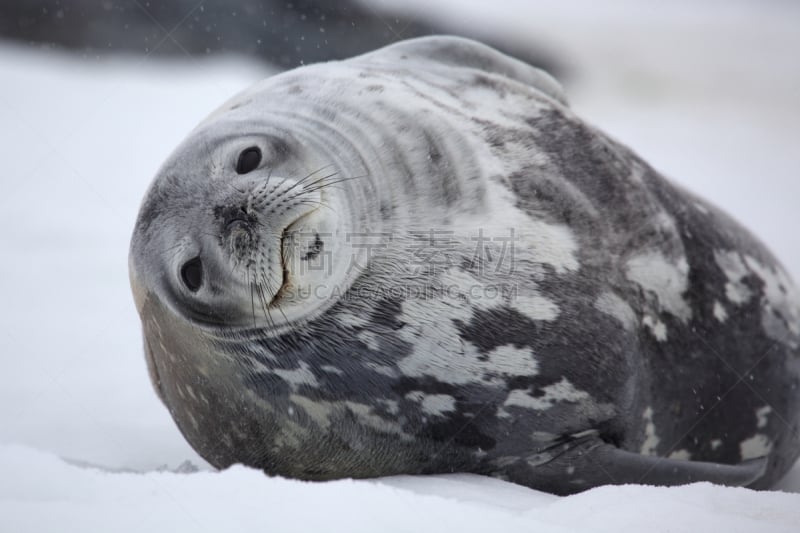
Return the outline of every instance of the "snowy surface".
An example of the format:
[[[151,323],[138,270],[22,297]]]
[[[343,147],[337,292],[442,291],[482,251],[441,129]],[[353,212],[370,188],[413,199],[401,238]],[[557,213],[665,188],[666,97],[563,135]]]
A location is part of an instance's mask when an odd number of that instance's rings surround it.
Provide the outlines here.
[[[757,492],[701,484],[678,488],[606,487],[562,499],[495,480],[465,475],[312,484],[272,478],[242,467],[213,473],[186,443],[150,387],[142,355],[139,325],[127,283],[127,246],[140,200],[157,167],[190,128],[231,94],[268,74],[263,66],[236,60],[165,62],[139,58],[99,60],[32,52],[6,45],[0,47],[0,159],[3,163],[0,203],[0,295],[0,531],[251,531],[258,527],[284,531],[642,531],[800,531],[800,494]],[[658,168],[734,214],[770,245],[796,279],[800,279],[798,143],[800,136],[800,77],[795,51],[800,50],[800,7],[790,2],[674,2],[654,13],[631,1],[609,2],[601,11],[590,2],[533,4],[522,0],[488,3],[473,0],[457,2],[460,20],[545,45],[569,64],[568,92],[577,112],[633,147]],[[455,0],[436,3],[412,0],[433,17],[447,15]],[[779,488],[800,493],[800,466],[796,467]],[[158,471],[175,468],[188,459],[203,471],[186,474]]]
[[[760,492],[701,484],[672,489],[640,486],[604,487],[563,499],[491,479],[470,475],[440,476],[426,479],[402,477],[363,481],[344,480],[326,483],[312,483],[268,477],[254,470],[235,465],[223,473],[112,473],[70,466],[51,455],[20,447],[0,447],[0,472],[5,476],[0,485],[0,530],[12,532],[73,531],[156,532],[190,531],[370,532],[534,532],[541,533],[647,531],[700,531],[796,533],[798,524],[798,495]]]

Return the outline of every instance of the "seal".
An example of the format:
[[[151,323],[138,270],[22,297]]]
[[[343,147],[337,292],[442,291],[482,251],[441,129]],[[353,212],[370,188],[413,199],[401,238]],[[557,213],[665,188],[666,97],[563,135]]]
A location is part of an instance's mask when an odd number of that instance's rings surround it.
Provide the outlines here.
[[[144,334],[145,353],[154,385],[186,439],[217,468],[243,462],[272,474],[312,480],[461,471],[486,474],[562,495],[609,483],[681,484],[695,480],[767,488],[791,466],[800,452],[800,295],[784,269],[761,243],[726,214],[665,179],[632,152],[572,114],[559,85],[545,73],[475,42],[449,36],[404,41],[353,59],[304,67],[269,78],[233,98],[203,121],[164,163],[143,200],[130,247],[130,279]]]

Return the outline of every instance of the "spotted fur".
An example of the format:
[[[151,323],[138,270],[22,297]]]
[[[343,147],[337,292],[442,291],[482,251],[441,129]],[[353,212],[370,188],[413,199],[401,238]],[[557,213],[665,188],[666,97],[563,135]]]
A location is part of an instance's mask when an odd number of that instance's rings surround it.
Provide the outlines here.
[[[784,270],[764,246],[727,215],[665,179],[632,152],[572,114],[558,85],[546,74],[474,42],[453,38],[427,38],[400,43],[351,60],[310,66],[269,78],[228,102],[201,124],[165,163],[144,200],[131,245],[131,281],[143,325],[147,358],[156,388],[189,442],[215,466],[245,463],[275,474],[311,479],[464,471],[489,474],[560,494],[607,483],[642,482],[669,484],[701,479],[766,488],[791,466],[800,451],[800,296]],[[201,256],[208,281],[196,295],[182,290],[177,273],[183,260]],[[259,146],[266,163],[247,176],[235,176],[236,154],[249,145]]]

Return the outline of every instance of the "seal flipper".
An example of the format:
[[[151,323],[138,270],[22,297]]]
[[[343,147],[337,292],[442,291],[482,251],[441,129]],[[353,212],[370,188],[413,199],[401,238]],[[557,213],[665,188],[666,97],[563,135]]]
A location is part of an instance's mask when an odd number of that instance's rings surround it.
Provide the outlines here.
[[[395,64],[402,64],[402,60],[412,58],[417,61],[427,61],[456,67],[471,68],[487,73],[500,75],[535,88],[563,105],[568,105],[564,91],[560,84],[547,72],[504,54],[476,41],[460,37],[450,36],[431,36],[406,40],[363,55],[356,59],[382,60],[385,58]]]
[[[577,438],[567,445],[565,451],[552,459],[533,468],[525,484],[535,488],[557,494],[569,494],[608,484],[645,484],[671,486],[703,481],[730,486],[745,486],[754,482],[764,474],[767,463],[767,457],[748,460],[736,465],[707,462],[680,460],[639,454],[621,449],[605,442],[596,436]]]

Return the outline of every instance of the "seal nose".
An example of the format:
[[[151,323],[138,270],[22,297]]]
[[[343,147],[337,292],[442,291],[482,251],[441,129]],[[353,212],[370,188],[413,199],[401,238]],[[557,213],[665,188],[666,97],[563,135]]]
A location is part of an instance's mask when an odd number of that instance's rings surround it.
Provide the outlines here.
[[[236,227],[240,227],[249,228],[255,220],[255,216],[249,213],[244,207],[240,207],[236,208],[232,208],[225,213],[224,224],[225,222],[225,228],[230,230]]]
[[[192,292],[197,292],[203,284],[204,273],[202,261],[198,255],[184,263],[180,270],[180,274],[182,281],[188,290]]]

